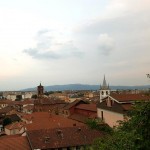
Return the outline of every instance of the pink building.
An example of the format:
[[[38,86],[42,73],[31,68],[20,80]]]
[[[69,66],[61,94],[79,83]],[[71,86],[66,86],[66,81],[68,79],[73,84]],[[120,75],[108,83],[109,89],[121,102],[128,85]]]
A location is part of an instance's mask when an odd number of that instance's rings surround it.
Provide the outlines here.
[[[150,97],[140,94],[111,94],[109,95],[103,99],[102,98],[102,102],[99,102],[97,106],[97,114],[99,118],[100,118],[111,127],[117,126],[119,124],[118,121],[121,120],[127,119],[126,115],[127,111],[131,110],[132,109],[132,105],[137,101],[145,101],[149,99],[150,99]]]

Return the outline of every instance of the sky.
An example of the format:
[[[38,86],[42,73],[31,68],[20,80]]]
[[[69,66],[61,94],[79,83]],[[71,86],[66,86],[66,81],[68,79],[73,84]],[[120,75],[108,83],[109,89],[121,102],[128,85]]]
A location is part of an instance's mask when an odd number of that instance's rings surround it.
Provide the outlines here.
[[[104,74],[109,85],[146,85],[150,84],[150,80],[145,75],[150,72],[150,0],[0,0],[0,66],[1,70],[0,77],[0,90],[18,90],[31,87],[36,87],[41,82],[43,86],[53,85],[72,84],[76,83],[87,84],[94,84],[98,85],[102,83]]]

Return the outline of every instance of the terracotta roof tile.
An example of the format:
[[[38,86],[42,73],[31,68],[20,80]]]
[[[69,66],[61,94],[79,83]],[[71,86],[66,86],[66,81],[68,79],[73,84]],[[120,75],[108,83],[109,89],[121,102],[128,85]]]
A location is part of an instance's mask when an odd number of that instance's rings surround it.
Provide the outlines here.
[[[74,125],[75,123],[77,127],[78,126],[83,126],[84,124],[74,120],[66,118],[66,117],[61,116],[57,115],[53,115],[47,112],[34,112],[36,113],[29,114],[24,116],[24,119],[28,119],[33,121],[32,122],[31,124],[27,124],[26,126],[27,130],[31,130],[46,129],[50,129],[60,127],[70,127]]]
[[[142,94],[122,94],[124,93],[120,94],[114,94],[114,93],[110,95],[112,97],[121,102],[137,101],[146,100],[150,99],[150,97],[147,96]]]
[[[97,106],[98,108],[110,111],[119,113],[123,114],[127,112],[126,111],[122,106],[122,104],[115,102],[114,103],[112,106],[113,107],[108,107],[106,103],[106,101],[104,101],[102,102],[97,104]]]
[[[0,104],[12,104],[15,103],[11,100],[0,100]]]
[[[34,104],[34,100],[30,99],[26,99],[28,100],[18,101],[14,101],[14,104],[19,105],[25,105],[30,104]]]
[[[89,145],[92,144],[92,143],[95,138],[101,137],[104,135],[100,132],[95,130],[93,130],[85,126],[83,127],[76,127],[60,128],[62,129],[56,128],[58,129],[41,130],[27,131],[27,136],[34,150],[35,149],[44,149],[57,148],[61,148],[77,146]]]
[[[0,149],[3,150],[31,150],[31,149],[28,142],[27,138],[24,136],[2,136],[4,137],[0,137]]]
[[[30,99],[25,99],[27,100],[21,101],[23,105],[28,104],[34,104],[34,100]]]
[[[97,109],[96,104],[78,104],[80,105],[76,106],[76,108],[81,109],[92,111],[98,112],[97,111]]]
[[[80,103],[87,103],[82,100],[75,100],[74,102],[70,103],[63,108],[65,109],[69,109],[74,106],[75,106]]]
[[[11,106],[7,106],[7,107],[0,109],[0,113],[7,113],[13,110],[14,108]]]
[[[40,98],[42,99],[38,99],[34,101],[34,104],[40,104],[38,103],[43,104],[65,104],[66,102],[57,98]]]

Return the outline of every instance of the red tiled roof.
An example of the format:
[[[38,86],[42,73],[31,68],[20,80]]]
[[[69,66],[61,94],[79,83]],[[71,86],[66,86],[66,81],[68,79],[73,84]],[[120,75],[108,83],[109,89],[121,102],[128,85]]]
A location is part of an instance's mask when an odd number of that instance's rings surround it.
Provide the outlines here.
[[[30,99],[26,99],[28,100],[21,101],[23,105],[28,104],[34,104],[34,100]]]
[[[97,111],[97,109],[96,104],[78,104],[80,105],[76,106],[76,108],[81,109],[92,111],[98,112]]]
[[[150,97],[147,96],[142,94],[122,94],[124,93],[120,94],[114,94],[114,93],[110,95],[112,97],[117,100],[121,102],[125,102],[136,101],[146,100],[150,99]]]
[[[78,126],[83,126],[84,124],[77,121],[72,120],[64,117],[63,116],[53,115],[47,112],[34,112],[34,113],[26,115],[22,118],[27,119],[33,120],[31,124],[27,124],[26,126],[27,130],[31,130],[46,129],[50,129],[60,127],[70,127],[74,125],[75,123],[77,127]]]
[[[23,105],[30,104],[34,104],[34,100],[30,99],[26,99],[28,100],[19,101],[15,101],[13,102],[17,105]]]
[[[19,129],[19,130],[26,124],[23,122],[17,122],[10,124],[4,127],[10,130],[15,129]]]
[[[104,101],[102,102],[100,104],[100,101],[97,105],[97,107],[101,109],[110,111],[122,114],[126,113],[126,111],[128,111],[129,106],[130,108],[131,103],[122,103],[124,104],[120,103],[119,103],[115,101],[112,106],[113,107],[108,107],[106,101]]]
[[[66,103],[66,102],[57,98],[41,98],[36,100],[35,99],[34,104],[40,104],[38,103],[43,104],[62,104]]]
[[[35,149],[46,149],[57,148],[61,148],[77,146],[89,145],[92,144],[92,143],[95,138],[101,137],[104,135],[100,132],[95,130],[93,130],[85,126],[83,127],[74,127],[60,128],[62,129],[56,128],[58,129],[41,130],[27,131],[27,136],[34,150]]]
[[[3,150],[31,150],[31,149],[28,142],[27,138],[24,136],[20,136],[16,135],[18,136],[14,135],[16,136],[6,136],[0,137],[0,149]]]
[[[13,110],[14,108],[11,106],[7,106],[7,107],[0,109],[0,113],[7,113]]]
[[[15,103],[11,100],[0,100],[0,104],[12,104]]]
[[[82,100],[75,100],[74,102],[70,103],[63,108],[65,109],[69,109],[74,106],[75,106],[79,103],[87,103]]]

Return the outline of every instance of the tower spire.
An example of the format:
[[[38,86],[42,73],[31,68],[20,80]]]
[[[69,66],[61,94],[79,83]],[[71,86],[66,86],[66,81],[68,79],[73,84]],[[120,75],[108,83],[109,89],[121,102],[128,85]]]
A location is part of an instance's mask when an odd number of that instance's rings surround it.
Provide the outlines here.
[[[104,74],[103,85],[101,86],[106,87],[107,87],[105,76]]]
[[[104,76],[103,83],[101,87],[101,89],[105,90],[108,89],[107,82],[106,84],[105,74]]]
[[[102,99],[108,96],[109,94],[110,96],[110,91],[109,84],[107,85],[105,77],[105,74],[104,77],[102,86],[100,86],[100,102],[102,102]]]

